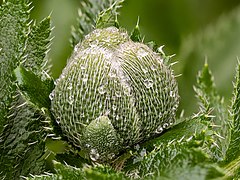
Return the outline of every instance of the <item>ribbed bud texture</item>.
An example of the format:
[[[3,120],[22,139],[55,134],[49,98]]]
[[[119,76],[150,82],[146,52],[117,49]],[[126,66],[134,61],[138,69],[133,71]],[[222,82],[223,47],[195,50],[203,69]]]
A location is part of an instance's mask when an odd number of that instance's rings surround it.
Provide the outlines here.
[[[147,46],[141,43],[132,42],[126,32],[113,27],[102,29],[96,29],[92,33],[88,34],[82,42],[76,46],[73,54],[58,80],[56,82],[56,86],[54,90],[50,95],[52,102],[52,112],[57,122],[60,126],[65,136],[76,146],[87,152],[90,158],[94,161],[105,161],[113,158],[120,151],[132,145],[145,140],[154,135],[159,134],[165,129],[169,128],[175,121],[175,114],[178,107],[179,99],[177,85],[171,69],[163,63],[163,60],[160,55],[154,52]]]

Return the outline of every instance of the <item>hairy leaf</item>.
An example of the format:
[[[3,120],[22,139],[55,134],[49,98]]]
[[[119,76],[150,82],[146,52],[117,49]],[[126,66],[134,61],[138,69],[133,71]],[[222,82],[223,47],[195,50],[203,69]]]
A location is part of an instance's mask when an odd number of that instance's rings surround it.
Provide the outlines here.
[[[22,63],[25,68],[29,69],[36,74],[43,76],[45,75],[44,69],[47,63],[46,54],[48,50],[49,42],[50,42],[49,38],[51,30],[50,27],[50,17],[47,17],[38,24],[36,26],[35,24],[32,26],[25,45],[24,56],[25,54],[24,59]]]
[[[7,118],[7,123],[4,127],[4,130],[0,137],[0,150],[1,154],[0,159],[0,177],[8,179],[19,179],[20,176],[25,176],[29,174],[37,174],[42,173],[45,169],[45,140],[49,131],[51,129],[49,113],[47,109],[49,101],[47,103],[48,94],[52,89],[52,81],[47,81],[43,82],[33,74],[20,67],[15,70],[17,81],[17,91],[15,92]],[[35,89],[30,88],[34,80],[35,84]]]
[[[79,16],[78,17],[78,27],[73,27],[72,32],[72,36],[71,43],[73,47],[80,41],[82,40],[84,36],[92,31],[96,25],[96,21],[101,22],[108,22],[108,21],[113,19],[113,17],[115,22],[115,16],[117,15],[116,8],[112,9],[110,8],[113,7],[120,7],[118,6],[113,6],[114,2],[119,3],[118,1],[122,2],[122,0],[112,0],[94,1],[96,0],[84,0],[80,2],[80,8],[78,12]],[[100,14],[97,21],[97,15],[100,13]]]
[[[26,38],[25,34],[27,30],[27,21],[29,17],[29,6],[27,5],[25,0],[19,1],[15,1],[11,0],[11,1],[4,2],[0,8],[0,67],[0,100],[1,98],[0,107],[0,132],[1,132],[3,125],[5,121],[4,119],[7,113],[7,108],[10,104],[11,100],[11,96],[13,92],[13,86],[12,82],[13,78],[13,74],[12,72],[17,66],[20,60],[22,54],[22,50],[24,47],[24,43]]]
[[[28,180],[32,179],[31,180],[56,180],[60,179],[69,180],[90,179],[95,180],[95,179],[102,180],[121,180],[128,179],[121,173],[115,171],[111,168],[106,166],[99,165],[95,167],[85,167],[81,169],[67,165],[64,165],[57,162],[55,162],[55,166],[56,174],[48,175],[34,176],[31,178],[27,178]]]
[[[211,147],[211,150],[215,159],[219,161],[223,159],[224,158],[227,147],[228,141],[227,142],[228,132],[228,113],[223,100],[218,94],[215,86],[213,77],[211,72],[209,69],[208,64],[205,64],[201,72],[199,72],[197,79],[197,84],[194,88],[197,97],[199,101],[200,107],[200,111],[206,114],[211,114],[213,118],[210,118],[210,122],[215,135],[214,138],[215,144],[216,145]]]
[[[240,151],[239,147],[240,141],[240,63],[238,63],[236,76],[235,79],[233,96],[231,110],[230,108],[232,121],[231,128],[231,133],[229,146],[227,151],[226,156],[225,164],[227,164],[226,170],[227,169],[230,175],[232,175],[237,172],[240,172]]]
[[[159,137],[155,139],[151,140],[147,142],[142,145],[137,145],[134,147],[137,152],[133,151],[133,156],[132,160],[128,160],[127,165],[125,169],[130,177],[147,178],[152,179],[156,178],[177,179],[187,179],[185,178],[194,179],[204,179],[210,177],[219,177],[223,176],[218,167],[211,163],[208,155],[202,150],[208,147],[212,140],[212,136],[207,124],[205,123],[209,117],[202,114],[185,121],[175,126],[171,129]]]

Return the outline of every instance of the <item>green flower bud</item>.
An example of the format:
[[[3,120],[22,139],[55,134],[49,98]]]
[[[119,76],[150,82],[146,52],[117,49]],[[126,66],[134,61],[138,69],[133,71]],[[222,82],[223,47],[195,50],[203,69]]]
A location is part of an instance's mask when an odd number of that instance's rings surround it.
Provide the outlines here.
[[[159,134],[165,129],[169,128],[175,121],[175,115],[179,102],[179,98],[177,86],[172,70],[164,64],[161,56],[153,51],[147,46],[141,43],[132,42],[126,32],[113,27],[102,29],[97,29],[87,35],[83,41],[76,46],[73,54],[57,82],[54,90],[51,94],[52,106],[52,112],[60,126],[64,134],[75,146],[80,148],[87,153],[92,160],[101,162],[109,160],[116,156],[119,152],[154,135]]]

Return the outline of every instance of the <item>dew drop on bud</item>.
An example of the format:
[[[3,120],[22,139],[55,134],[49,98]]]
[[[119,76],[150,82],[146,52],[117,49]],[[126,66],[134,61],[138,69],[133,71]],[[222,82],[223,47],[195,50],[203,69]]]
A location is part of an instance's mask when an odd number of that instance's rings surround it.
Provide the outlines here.
[[[51,101],[52,101],[54,97],[54,93],[52,93],[54,92],[50,93],[49,98]]]
[[[146,57],[148,54],[148,52],[142,48],[140,48],[137,52],[137,57],[140,58]]]
[[[116,120],[119,120],[119,115],[117,115],[116,118]]]
[[[84,76],[82,80],[85,84],[86,83],[88,79],[88,74],[84,74]]]
[[[156,71],[157,70],[157,66],[156,65],[152,65],[150,68],[152,69],[150,70]]]
[[[92,149],[91,148],[90,153],[89,155],[91,160],[93,161],[97,161],[98,160],[100,156],[96,149]]]
[[[72,88],[72,84],[71,82],[67,88],[69,90],[73,89]]]
[[[147,112],[145,110],[144,114],[145,118],[147,116]]]
[[[168,123],[164,123],[163,126],[164,129],[168,128],[169,124]]]
[[[118,106],[114,105],[112,107],[113,111],[116,111],[117,107]]]
[[[147,89],[148,87],[148,89],[151,88],[153,85],[153,80],[149,79],[145,79],[144,82],[143,82]]]
[[[111,70],[109,73],[109,77],[113,78],[116,77],[116,73],[115,72]]]
[[[115,156],[115,154],[113,153],[111,153],[107,155],[108,159],[110,159],[110,160],[114,158]]]
[[[140,156],[144,157],[146,154],[146,150],[147,149],[143,148],[140,153]]]
[[[160,125],[156,130],[155,132],[158,134],[162,133],[163,131],[163,129]]]
[[[135,149],[138,151],[140,149],[140,145],[138,144],[134,146],[134,150]]]
[[[80,68],[81,70],[85,70],[86,69],[85,65],[81,65]]]
[[[69,97],[68,101],[70,105],[72,105],[74,101],[74,97],[72,95],[70,96]]]
[[[115,91],[116,98],[117,97],[121,97],[121,92],[119,91]]]
[[[145,74],[149,71],[144,67],[141,68],[144,74]]]
[[[85,144],[86,149],[87,148],[90,148],[90,144]]]
[[[106,92],[105,87],[106,86],[102,85],[98,88],[98,90],[100,94],[104,94]]]
[[[175,93],[172,91],[170,91],[170,97],[175,97]]]

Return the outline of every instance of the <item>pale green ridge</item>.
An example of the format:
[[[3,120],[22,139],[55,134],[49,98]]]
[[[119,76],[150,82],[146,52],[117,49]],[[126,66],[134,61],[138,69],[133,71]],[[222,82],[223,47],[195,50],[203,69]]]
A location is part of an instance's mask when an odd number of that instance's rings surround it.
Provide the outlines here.
[[[0,159],[0,177],[3,179],[18,179],[22,176],[26,176],[30,174],[40,174],[45,171],[45,160],[46,156],[45,151],[45,140],[49,134],[52,134],[51,120],[49,114],[48,109],[50,105],[50,100],[48,99],[48,95],[52,89],[51,82],[43,82],[32,73],[27,71],[23,67],[18,67],[15,71],[15,75],[17,78],[17,84],[15,84],[17,90],[14,94],[12,103],[7,116],[7,122],[0,136],[0,150],[1,154]],[[38,84],[33,91],[31,86],[33,82]]]
[[[230,111],[231,113],[231,120],[232,118],[231,125],[231,130],[230,141],[228,149],[226,155],[226,162],[229,162],[234,160],[238,158],[239,160],[240,152],[239,146],[240,142],[240,63],[238,63],[237,68],[235,79],[233,95],[232,103]]]
[[[27,23],[29,16],[29,7],[26,0],[19,1],[15,1],[11,0],[12,1],[4,1],[0,8],[0,55],[0,100],[1,98],[0,107],[0,133],[2,130],[3,125],[5,122],[5,117],[7,113],[7,108],[10,104],[11,100],[11,96],[14,90],[13,89],[12,81],[13,79],[13,71],[17,66],[20,61],[24,44],[26,38],[25,34],[27,30]]]
[[[97,119],[101,116],[107,116],[121,141],[116,144],[123,144],[121,149],[125,149],[130,146],[140,141],[144,141],[153,135],[160,134],[163,130],[172,126],[175,122],[175,115],[179,101],[177,86],[172,70],[167,66],[163,64],[163,60],[160,56],[145,45],[131,41],[125,31],[112,27],[101,29],[97,29],[87,35],[81,43],[76,46],[74,52],[60,77],[56,82],[56,86],[54,90],[51,94],[53,115],[63,131],[64,135],[68,138],[71,143],[80,148],[84,148],[83,141],[83,134],[89,124]],[[104,161],[106,152],[110,152],[107,147],[105,153],[101,149],[102,157],[100,153],[99,161]],[[91,146],[91,150],[103,147],[98,143]],[[114,141],[117,139],[112,137]],[[108,143],[114,144],[112,141]],[[99,130],[99,136],[101,135]]]
[[[208,64],[205,64],[203,68],[199,73],[197,77],[197,84],[194,88],[195,92],[196,92],[196,96],[198,99],[200,107],[200,111],[206,114],[208,114],[212,116],[210,119],[210,126],[212,126],[213,134],[215,134],[214,137],[215,145],[212,145],[211,148],[212,156],[218,161],[220,161],[224,159],[226,152],[228,144],[229,131],[228,112],[223,100],[217,92],[213,76],[210,70],[209,69]]]

